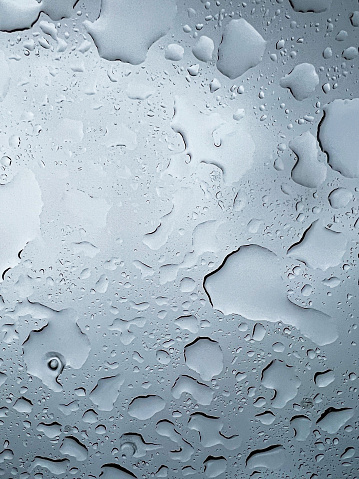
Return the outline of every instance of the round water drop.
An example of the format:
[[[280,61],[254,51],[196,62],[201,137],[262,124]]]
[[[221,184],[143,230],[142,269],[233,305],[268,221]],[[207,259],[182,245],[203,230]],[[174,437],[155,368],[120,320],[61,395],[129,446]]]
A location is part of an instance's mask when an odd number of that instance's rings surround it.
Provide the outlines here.
[[[165,52],[165,58],[168,60],[174,61],[178,61],[182,60],[184,53],[184,49],[181,45],[175,44],[169,44],[166,49]]]
[[[335,209],[343,208],[347,206],[352,200],[353,198],[353,194],[348,190],[344,188],[337,188],[330,193],[328,197],[329,202],[331,207]]]
[[[306,297],[311,295],[313,291],[312,285],[306,284],[301,288],[302,295]]]
[[[59,368],[60,364],[60,362],[58,358],[54,357],[55,358],[51,358],[48,362],[48,366],[51,370],[55,371]]]
[[[170,360],[171,360],[170,356],[167,352],[163,350],[158,350],[156,354],[156,358],[160,363],[165,365],[169,364]]]
[[[0,161],[2,166],[7,167],[9,167],[10,166],[12,161],[10,157],[6,156],[3,156]]]
[[[128,456],[131,457],[135,454],[137,449],[135,444],[132,442],[128,441],[121,445],[121,450],[123,458]]]

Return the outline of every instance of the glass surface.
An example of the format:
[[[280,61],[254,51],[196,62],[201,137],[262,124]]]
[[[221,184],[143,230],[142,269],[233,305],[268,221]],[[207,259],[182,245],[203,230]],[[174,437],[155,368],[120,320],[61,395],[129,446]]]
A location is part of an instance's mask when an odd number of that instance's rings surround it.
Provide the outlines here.
[[[359,2],[355,0],[18,0],[0,0],[0,277],[0,476],[6,479],[146,479],[150,478],[289,479],[358,479],[358,305],[359,161]]]

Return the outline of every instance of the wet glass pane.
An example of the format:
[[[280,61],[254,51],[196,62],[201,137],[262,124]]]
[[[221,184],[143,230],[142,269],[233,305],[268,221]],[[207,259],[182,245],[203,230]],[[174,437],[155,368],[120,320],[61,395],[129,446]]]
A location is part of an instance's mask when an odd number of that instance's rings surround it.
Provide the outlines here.
[[[146,479],[150,478],[289,479],[354,479],[358,477],[357,415],[359,187],[359,2],[355,0],[0,0],[0,276],[0,477],[7,479]]]

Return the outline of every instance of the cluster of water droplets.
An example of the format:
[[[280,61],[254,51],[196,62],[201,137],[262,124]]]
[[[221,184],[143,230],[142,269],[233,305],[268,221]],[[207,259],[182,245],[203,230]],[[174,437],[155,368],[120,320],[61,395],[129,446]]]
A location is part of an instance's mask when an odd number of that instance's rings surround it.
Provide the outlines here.
[[[225,0],[0,0],[0,150],[0,334],[0,477],[7,479],[83,478],[103,479],[184,478],[356,479],[358,470],[357,399],[359,176],[359,4],[357,0],[249,0],[245,3]]]

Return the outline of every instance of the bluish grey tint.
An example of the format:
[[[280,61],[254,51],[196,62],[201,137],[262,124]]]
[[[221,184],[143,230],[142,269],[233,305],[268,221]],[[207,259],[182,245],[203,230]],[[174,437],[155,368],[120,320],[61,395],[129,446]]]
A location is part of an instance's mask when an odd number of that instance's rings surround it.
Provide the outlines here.
[[[354,479],[358,478],[357,405],[358,344],[359,122],[359,0],[77,0],[0,0],[0,224],[0,477],[7,479],[146,479],[150,478],[289,479]]]

